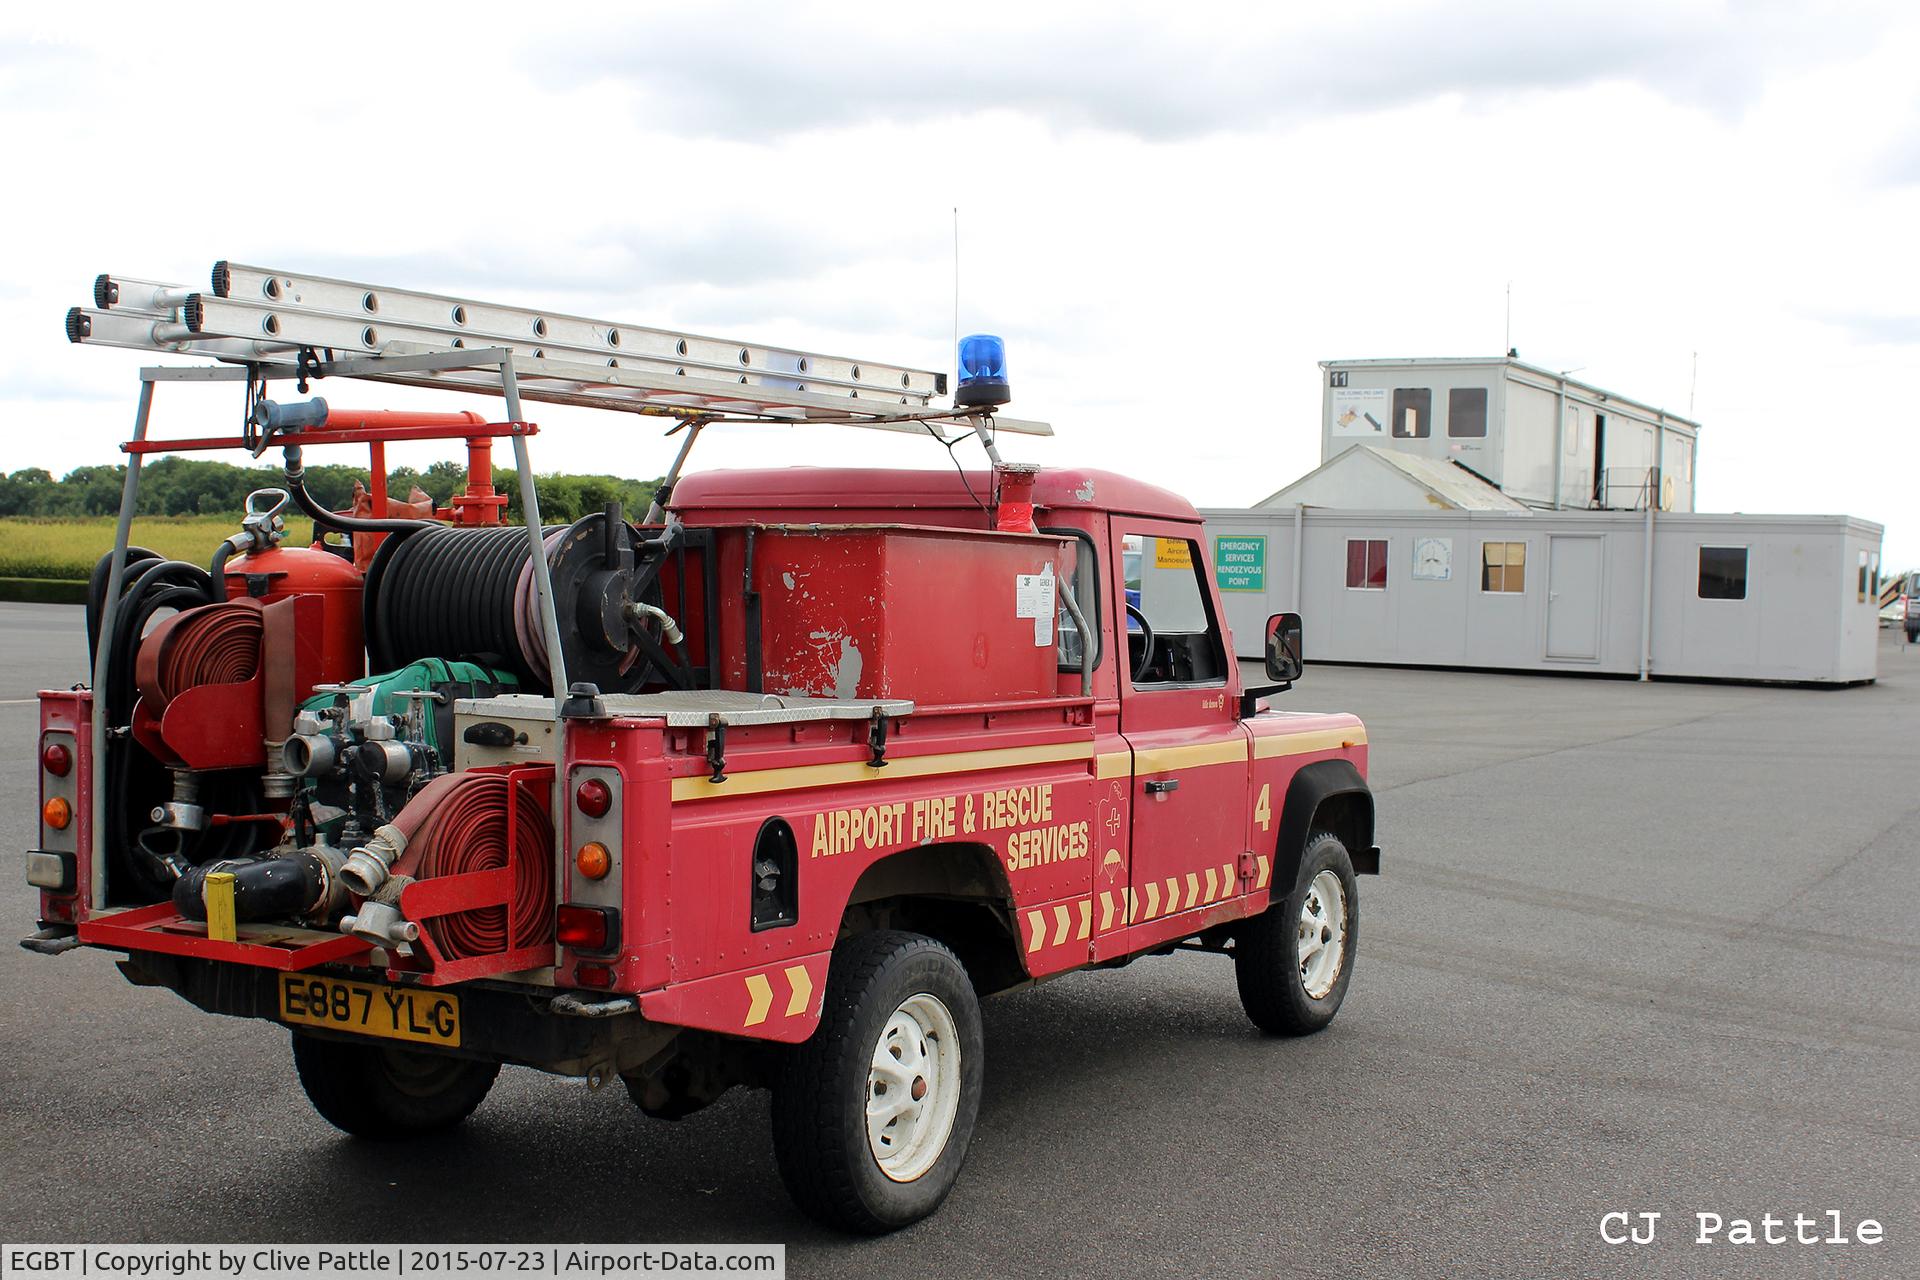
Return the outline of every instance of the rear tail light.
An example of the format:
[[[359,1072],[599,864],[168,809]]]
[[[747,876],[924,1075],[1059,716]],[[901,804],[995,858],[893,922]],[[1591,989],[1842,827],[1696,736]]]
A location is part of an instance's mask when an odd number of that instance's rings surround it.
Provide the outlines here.
[[[575,972],[577,982],[583,986],[604,989],[610,988],[614,981],[614,971],[609,965],[581,963],[577,966]]]
[[[580,811],[589,818],[600,818],[609,813],[613,793],[607,783],[599,778],[590,778],[580,783],[576,791],[576,803]]]
[[[558,909],[556,919],[556,939],[560,946],[587,953],[603,953],[615,950],[619,944],[619,914],[616,909],[563,903]]]
[[[63,797],[56,796],[46,801],[43,805],[42,813],[43,821],[47,827],[57,831],[65,830],[71,822],[72,810],[70,803]]]
[[[42,764],[45,771],[56,777],[66,777],[72,767],[72,752],[64,743],[53,742],[45,745],[42,752]]]

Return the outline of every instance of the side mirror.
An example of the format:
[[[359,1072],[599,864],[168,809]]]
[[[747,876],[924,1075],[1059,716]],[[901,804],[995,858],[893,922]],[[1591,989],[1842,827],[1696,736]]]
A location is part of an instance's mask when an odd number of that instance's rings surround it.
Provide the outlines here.
[[[1281,683],[1290,683],[1300,678],[1304,665],[1302,654],[1302,622],[1298,613],[1281,613],[1270,616],[1266,625],[1265,652],[1265,670],[1268,678]]]

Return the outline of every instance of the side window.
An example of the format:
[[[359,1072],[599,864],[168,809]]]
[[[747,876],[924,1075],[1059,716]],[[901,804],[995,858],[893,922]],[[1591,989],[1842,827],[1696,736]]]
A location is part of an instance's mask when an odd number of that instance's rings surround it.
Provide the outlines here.
[[[1346,585],[1350,590],[1385,590],[1387,583],[1387,540],[1349,539],[1347,545]]]
[[[1698,597],[1704,599],[1743,600],[1747,597],[1748,549],[1744,547],[1723,547],[1701,546],[1699,553]]]
[[[1452,438],[1484,438],[1487,434],[1488,392],[1486,388],[1453,388],[1449,392],[1447,435]]]
[[[1482,544],[1483,556],[1481,591],[1491,593],[1524,593],[1525,586],[1526,542],[1486,542]]]
[[[1431,432],[1432,391],[1428,388],[1396,388],[1392,394],[1392,436],[1396,438],[1428,438]]]
[[[1208,564],[1199,544],[1193,540],[1127,533],[1123,539],[1127,613],[1128,658],[1135,688],[1221,684],[1226,680],[1226,657],[1221,626],[1213,615],[1203,576]]]
[[[1065,602],[1066,589],[1069,585],[1094,638],[1093,660],[1089,669],[1098,667],[1104,655],[1101,651],[1102,619],[1098,558],[1093,539],[1083,530],[1042,527],[1039,532],[1073,540],[1067,561],[1058,567],[1062,588],[1057,605],[1056,627],[1058,666],[1061,671],[1077,673],[1081,670],[1083,648],[1079,628]]]

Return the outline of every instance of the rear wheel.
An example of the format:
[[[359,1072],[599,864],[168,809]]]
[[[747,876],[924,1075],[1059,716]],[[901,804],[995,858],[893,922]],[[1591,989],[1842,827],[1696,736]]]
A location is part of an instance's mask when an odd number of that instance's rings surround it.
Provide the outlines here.
[[[1337,835],[1320,831],[1309,837],[1294,890],[1284,898],[1276,898],[1265,912],[1242,925],[1234,943],[1236,978],[1244,1010],[1259,1029],[1274,1035],[1300,1035],[1320,1030],[1331,1022],[1345,997],[1357,952],[1359,919],[1355,876],[1347,850]]]
[[[810,1040],[794,1048],[775,1084],[772,1115],[775,1153],[783,1179],[798,1207],[821,1222],[846,1230],[877,1234],[903,1227],[933,1212],[947,1196],[963,1164],[977,1115],[982,1077],[982,1039],[977,999],[961,962],[943,944],[921,935],[890,931],[856,936],[841,943],[833,958],[819,1027]]]
[[[359,1043],[294,1034],[293,1057],[302,1088],[321,1117],[353,1136],[377,1140],[403,1139],[446,1130],[463,1121],[485,1098],[499,1072],[498,1064],[386,1046],[379,1043]]]

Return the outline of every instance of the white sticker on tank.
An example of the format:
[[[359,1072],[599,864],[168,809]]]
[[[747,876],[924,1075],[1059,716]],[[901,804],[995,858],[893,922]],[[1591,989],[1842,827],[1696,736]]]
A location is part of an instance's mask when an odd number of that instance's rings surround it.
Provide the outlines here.
[[[1053,630],[1056,607],[1055,579],[1052,564],[1048,563],[1041,574],[1016,574],[1016,617],[1033,618],[1036,648],[1053,645]]]

